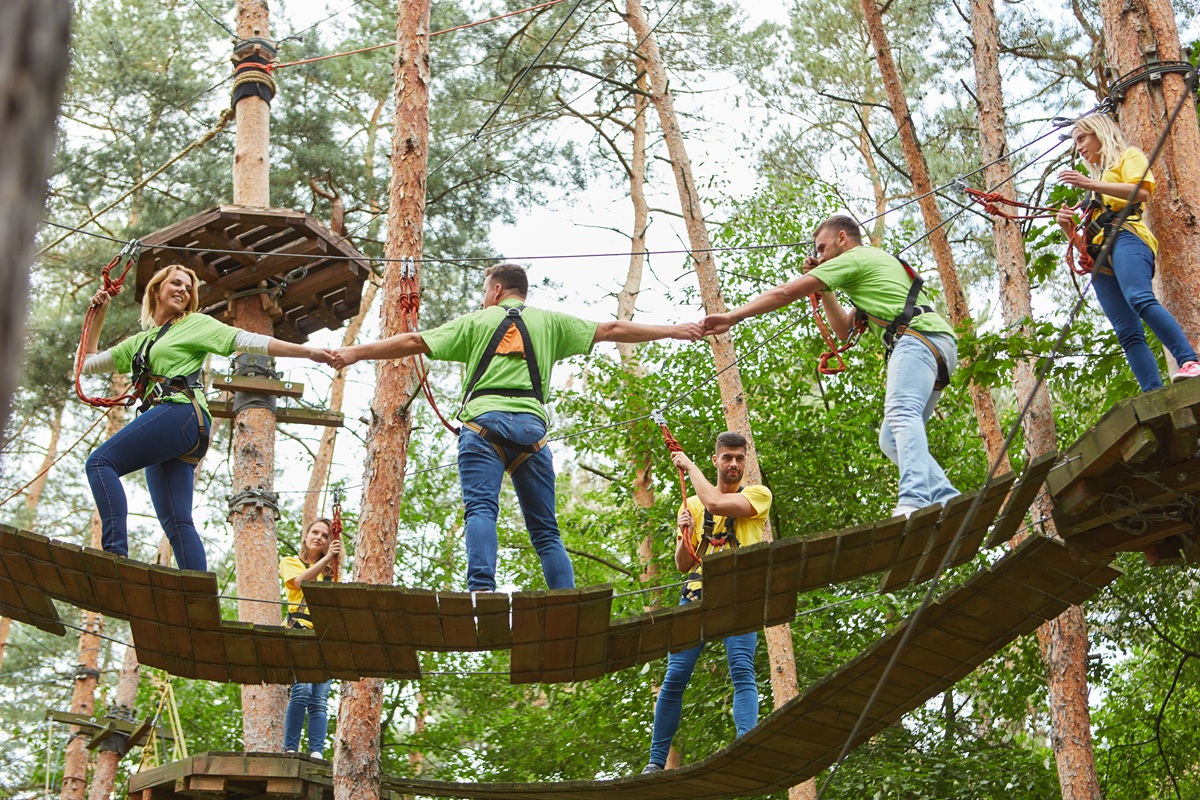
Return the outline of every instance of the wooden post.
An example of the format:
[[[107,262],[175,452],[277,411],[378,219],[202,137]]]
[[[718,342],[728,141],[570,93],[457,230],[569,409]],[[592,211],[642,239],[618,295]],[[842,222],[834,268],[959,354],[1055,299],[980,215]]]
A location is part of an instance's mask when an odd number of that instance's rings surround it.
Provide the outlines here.
[[[419,259],[422,255],[429,126],[428,111],[430,69],[429,44],[430,0],[398,0],[394,93],[395,111],[391,159],[386,256],[391,259]],[[367,438],[359,534],[355,546],[354,581],[391,585],[393,577],[400,500],[403,490],[411,423],[406,410],[418,387],[414,359],[376,362],[376,388],[371,407],[371,423]],[[337,729],[333,779],[335,800],[378,800],[380,795],[382,679],[343,682]],[[407,322],[402,307],[406,264],[393,260],[385,272],[381,307],[381,339],[404,331]],[[414,328],[417,320],[415,311],[409,317]]]
[[[239,620],[263,624],[280,625],[281,615],[278,604],[256,600],[278,601],[280,595],[277,564],[279,559],[274,508],[257,500],[272,500],[276,424],[272,407],[241,407],[236,414],[232,428],[234,502],[230,506],[230,519],[234,533]],[[269,104],[259,96],[241,98],[235,109],[237,124],[233,170],[234,204],[269,208]],[[243,735],[245,751],[277,751],[282,748],[283,722],[286,706],[286,686],[242,686]],[[230,316],[233,326],[255,333],[272,335],[274,331],[268,295],[254,294],[230,301]],[[268,10],[265,0],[237,0],[237,32],[240,40],[265,39],[270,36]],[[241,357],[245,359],[260,359],[259,365],[270,369],[274,363],[266,357]],[[239,495],[249,502],[237,502]]]
[[[707,315],[726,311],[697,188],[683,137],[674,108],[666,70],[640,0],[626,0],[625,19],[637,37],[650,85],[651,99],[655,106],[671,160],[703,302]],[[745,436],[748,441],[745,480],[749,483],[762,483],[762,477],[738,366],[736,351],[731,334],[710,337],[715,367],[720,373],[717,379],[727,428]],[[775,708],[779,707],[799,694],[790,626],[784,625],[766,629],[765,635],[771,666],[771,679]],[[800,787],[793,787],[789,794],[794,800],[809,796],[810,782]],[[769,520],[763,531],[763,541],[772,541],[773,535]]]
[[[1039,626],[1037,633],[1041,654],[1046,668],[1051,710],[1052,742],[1063,800],[1081,800],[1101,797],[1094,759],[1088,706],[1086,625],[1082,608],[1074,605],[1058,618]],[[971,12],[980,136],[980,158],[987,166],[984,172],[986,184],[1009,198],[1015,198],[1006,132],[1006,118],[998,59],[1000,29],[992,0],[972,0]],[[992,225],[1000,276],[1002,313],[1007,329],[1028,336],[1033,312],[1023,238],[1019,224],[996,217]],[[1027,461],[1056,449],[1057,435],[1047,387],[1042,387],[1036,394],[1023,423]],[[1014,369],[1014,387],[1019,405],[1025,402],[1036,387],[1036,366],[1033,360],[1017,360]],[[1046,533],[1055,534],[1049,496],[1041,493],[1033,505],[1033,516],[1044,521]],[[1022,533],[1013,539],[1013,547],[1028,535]]]
[[[895,121],[914,190],[920,198],[919,205],[936,262],[952,324],[956,327],[970,325],[970,312],[965,295],[958,278],[943,218],[937,204],[926,161],[917,139],[903,84],[890,47],[890,43],[883,25],[882,13],[874,0],[862,0],[867,28]],[[987,389],[971,381],[969,388],[989,462],[1000,461],[999,472],[1009,470],[1007,454],[1002,451],[1003,437],[992,397]]]
[[[1152,168],[1157,179],[1155,190],[1146,206],[1148,223],[1159,241],[1155,287],[1158,298],[1175,317],[1194,346],[1200,344],[1200,279],[1194,267],[1200,260],[1200,200],[1196,190],[1200,183],[1200,130],[1194,98],[1187,98],[1160,154]],[[1121,77],[1155,61],[1175,61],[1183,59],[1172,6],[1167,0],[1101,0],[1100,9],[1104,20],[1107,61]],[[1186,89],[1181,74],[1164,74],[1159,79],[1143,81],[1127,89],[1123,100],[1116,99],[1119,123],[1129,143],[1150,154],[1166,127],[1167,120]]]
[[[11,399],[24,358],[26,304],[35,233],[43,214],[47,178],[50,173],[55,136],[55,122],[70,58],[69,39],[71,4],[65,0],[6,0],[0,4],[0,53],[5,54],[0,64],[0,140],[6,144],[0,151],[0,204],[6,211],[0,215],[0,338],[0,430],[7,425]]]

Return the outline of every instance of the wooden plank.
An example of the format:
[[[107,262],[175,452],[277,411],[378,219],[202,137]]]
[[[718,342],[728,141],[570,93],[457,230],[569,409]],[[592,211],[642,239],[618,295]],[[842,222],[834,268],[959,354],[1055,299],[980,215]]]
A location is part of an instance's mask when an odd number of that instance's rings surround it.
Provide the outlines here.
[[[891,591],[908,583],[918,562],[923,555],[929,552],[937,532],[937,521],[942,510],[941,505],[929,507],[916,511],[909,517],[895,562],[882,578],[879,587],[880,591]]]
[[[1197,454],[1198,436],[1200,431],[1194,411],[1190,408],[1171,410],[1170,417],[1170,432],[1167,438],[1169,458],[1173,465],[1192,458]]]
[[[276,423],[301,424],[330,427],[344,427],[344,415],[319,409],[279,406],[276,410]],[[215,398],[207,400],[211,415],[215,418],[234,419],[234,414],[231,401],[225,398]]]
[[[304,384],[296,382],[283,380],[276,380],[260,376],[246,376],[227,374],[213,375],[212,384],[212,389],[217,390],[235,392],[246,392],[280,397],[301,398],[304,392]]]
[[[486,593],[480,592],[475,594],[475,607],[477,618],[478,643],[480,648],[488,650],[504,649],[511,646],[512,637],[509,623],[510,607],[509,596],[505,593]]]
[[[993,548],[1011,539],[1023,522],[1026,514],[1039,493],[1044,482],[1049,482],[1049,476],[1059,457],[1059,453],[1053,451],[1037,457],[1027,464],[1017,485],[1009,496],[985,546],[989,548]],[[1010,480],[1012,476],[1004,476]]]
[[[448,650],[472,651],[477,649],[477,639],[474,604],[470,593],[454,592],[443,592],[438,595],[439,618],[444,639]]]
[[[1159,451],[1160,444],[1154,430],[1148,427],[1143,426],[1135,429],[1121,442],[1121,461],[1127,464],[1138,465],[1143,464]]]

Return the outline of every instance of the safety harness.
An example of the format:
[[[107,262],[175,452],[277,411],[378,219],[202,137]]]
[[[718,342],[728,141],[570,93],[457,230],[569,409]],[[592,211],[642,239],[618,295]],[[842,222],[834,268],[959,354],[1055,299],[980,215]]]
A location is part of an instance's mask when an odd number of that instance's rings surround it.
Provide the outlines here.
[[[141,402],[136,413],[143,413],[175,394],[185,394],[193,406],[199,426],[198,440],[195,446],[178,458],[187,463],[197,464],[207,452],[209,441],[207,420],[196,396],[197,390],[202,391],[202,369],[198,369],[187,375],[169,377],[153,373],[150,368],[150,350],[165,336],[174,323],[169,321],[162,326],[154,337],[147,337],[132,359],[132,384],[143,388],[140,394]]]
[[[1109,275],[1113,274],[1111,265],[1101,261],[1105,243],[1118,232],[1117,228],[1120,212],[1103,202],[1100,195],[1090,190],[1085,196],[1081,206],[1083,213],[1083,222],[1080,227],[1085,230],[1087,254],[1093,259],[1093,269]],[[1142,203],[1137,201],[1129,204],[1132,207],[1125,217],[1124,222],[1134,222],[1142,220]],[[1100,236],[1100,242],[1095,242],[1096,236]]]
[[[484,396],[525,397],[533,398],[544,404],[543,387],[536,356],[528,329],[522,317],[523,303],[506,309],[506,313],[493,334],[465,389],[459,412],[460,418],[468,403],[476,397]],[[546,446],[548,439],[544,435],[540,441],[529,444],[518,443],[474,421],[464,421],[463,427],[475,432],[492,445],[505,465],[505,471],[512,475],[532,456]],[[498,387],[475,388],[496,355],[520,355],[524,360],[528,369],[532,389]],[[516,451],[521,454],[510,461],[507,451]]]
[[[908,262],[898,256],[894,256],[912,281],[903,309],[897,317],[889,321],[870,314],[856,305],[851,321],[851,337],[844,345],[838,346],[820,312],[820,299],[818,294],[812,294],[813,313],[819,330],[830,350],[822,355],[817,369],[823,374],[836,374],[846,370],[846,364],[840,355],[855,345],[860,337],[872,323],[884,329],[882,340],[885,351],[885,362],[889,359],[899,338],[905,335],[912,335],[923,343],[934,356],[937,364],[937,375],[933,389],[940,390],[949,385],[949,368],[941,352],[928,337],[910,326],[914,318],[926,313],[934,313],[935,309],[929,305],[918,305],[917,300],[925,283]],[[833,358],[837,358],[838,365],[832,368],[828,363]]]
[[[313,626],[312,616],[307,611],[307,601],[305,597],[298,606],[296,611],[288,611],[285,620],[285,627],[290,628],[309,628]],[[343,525],[341,515],[341,489],[334,489],[331,516],[330,544],[335,540],[341,540],[343,532]],[[317,580],[321,580],[326,577],[333,582],[340,582],[340,556],[331,560],[330,564],[331,574],[322,573]],[[307,626],[301,625],[301,621],[309,623]]]
[[[706,508],[704,512],[702,533],[699,547],[693,551],[696,559],[693,571],[689,572],[682,587],[682,599],[686,602],[699,602],[702,598],[702,573],[699,568],[703,557],[710,549],[720,549],[727,546],[736,551],[740,544],[735,533],[735,520],[732,516],[726,517],[723,531],[714,534],[715,522],[713,514]],[[739,487],[737,491],[742,492],[743,487]],[[693,588],[692,583],[698,584]]]

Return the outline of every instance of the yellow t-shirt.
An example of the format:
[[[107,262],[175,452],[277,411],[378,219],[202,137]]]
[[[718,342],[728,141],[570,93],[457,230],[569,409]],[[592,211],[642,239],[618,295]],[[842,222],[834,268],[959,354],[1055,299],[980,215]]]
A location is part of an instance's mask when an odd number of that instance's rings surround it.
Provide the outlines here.
[[[297,613],[304,602],[304,595],[300,588],[293,588],[289,582],[312,566],[304,563],[298,556],[288,556],[281,559],[279,569],[281,579],[288,604],[287,608],[289,613]],[[301,619],[296,621],[300,626],[311,629],[314,625],[309,621]],[[329,581],[331,577],[323,572],[318,575],[317,581]]]
[[[1142,187],[1152,193],[1155,187],[1155,179],[1152,171],[1148,171],[1148,161],[1146,155],[1137,147],[1130,147],[1122,153],[1117,164],[1104,170],[1100,179],[1103,182],[1125,183],[1135,186],[1145,173]],[[1145,242],[1156,256],[1158,243],[1142,219],[1143,214],[1134,214],[1135,219],[1127,220],[1122,226],[1122,230],[1127,230],[1134,233]],[[1127,203],[1127,197],[1115,197],[1107,195],[1101,195],[1102,202],[1111,209],[1119,212]],[[1098,234],[1093,240],[1093,244],[1101,244],[1103,236]]]
[[[755,512],[752,516],[734,519],[734,531],[739,547],[762,542],[763,529],[768,518],[772,500],[772,493],[767,487],[760,485],[750,485],[743,488],[741,495],[747,499]],[[687,507],[691,512],[694,522],[692,533],[692,545],[698,551],[704,530],[704,506],[696,496],[690,496],[687,501]],[[713,535],[720,535],[725,530],[726,518],[718,515],[713,515]],[[705,554],[727,549],[732,545],[728,543],[720,548],[710,548]],[[689,589],[695,589],[701,585],[701,580],[688,582]],[[692,568],[691,573],[701,573],[701,567],[698,563]]]

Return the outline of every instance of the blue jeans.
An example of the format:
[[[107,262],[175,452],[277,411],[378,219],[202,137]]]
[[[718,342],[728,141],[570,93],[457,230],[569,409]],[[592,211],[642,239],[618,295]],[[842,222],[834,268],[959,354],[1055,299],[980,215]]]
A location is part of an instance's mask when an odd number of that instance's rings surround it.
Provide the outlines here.
[[[506,463],[493,446],[477,433],[464,427],[459,435],[458,450],[458,465],[465,510],[465,536],[468,562],[467,585],[469,591],[494,591],[498,546],[497,521],[499,510],[499,496]],[[523,463],[511,478],[532,544],[540,560],[547,585],[549,589],[574,588],[573,568],[561,539],[556,518],[555,474],[550,448],[544,447]],[[533,444],[545,436],[546,423],[535,413],[487,412],[473,419],[475,423],[519,444]],[[508,461],[514,460],[521,455],[521,451],[507,450]]]
[[[649,762],[665,766],[673,738],[680,725],[683,695],[705,643],[701,643],[693,648],[669,655],[665,677],[656,702]],[[757,725],[759,697],[755,678],[754,661],[757,639],[757,632],[724,638],[727,661],[733,688],[733,718],[739,738]]]
[[[323,753],[328,727],[327,703],[332,681],[326,681],[321,683],[297,683],[292,685],[285,718],[284,751],[298,751],[306,714],[308,719],[308,747],[305,752]]]
[[[1133,232],[1123,230],[1118,233],[1111,254],[1112,275],[1095,272],[1093,282],[1095,293],[1118,338],[1143,393],[1163,386],[1157,361],[1147,342],[1143,326],[1144,322],[1179,364],[1198,360],[1197,355],[1179,324],[1154,295],[1152,285],[1155,266],[1154,254],[1146,243]]]
[[[192,404],[164,402],[143,413],[99,446],[86,461],[86,473],[102,523],[102,546],[104,550],[124,556],[128,556],[127,501],[119,477],[144,468],[148,489],[156,514],[171,545],[179,569],[206,570],[206,556],[192,517],[193,486],[195,465],[178,459],[191,451],[198,443],[200,427]]]
[[[888,362],[883,424],[878,435],[881,450],[899,467],[898,503],[922,508],[937,503],[944,503],[959,494],[929,450],[926,425],[942,392],[933,390],[937,374],[937,361],[930,349],[916,336],[900,336]],[[957,342],[952,335],[936,333],[925,335],[940,351],[951,374],[957,364]]]

